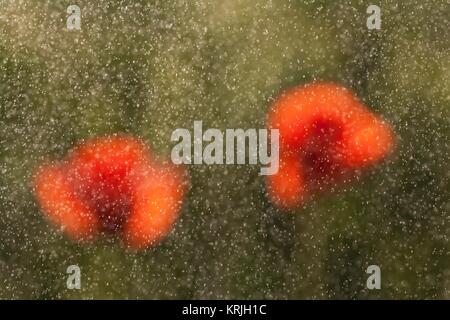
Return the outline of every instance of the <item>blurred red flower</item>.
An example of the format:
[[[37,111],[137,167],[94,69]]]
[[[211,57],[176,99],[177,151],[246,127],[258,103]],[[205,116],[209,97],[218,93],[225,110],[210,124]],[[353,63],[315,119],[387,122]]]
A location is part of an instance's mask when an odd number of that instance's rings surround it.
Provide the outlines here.
[[[35,192],[39,203],[43,210],[54,223],[66,231],[69,235],[78,240],[89,239],[102,232],[119,235],[126,245],[133,248],[143,248],[158,242],[169,232],[178,215],[186,188],[187,180],[183,171],[171,164],[160,163],[155,160],[143,142],[136,138],[128,136],[110,136],[89,140],[75,147],[63,161],[42,165],[37,171],[34,178]]]
[[[280,168],[277,174],[267,177],[267,181],[269,196],[276,205],[289,209],[296,207],[317,191],[333,189],[337,184],[361,169],[379,162],[393,149],[394,136],[390,126],[377,116],[368,110],[354,94],[344,87],[331,83],[314,83],[296,87],[282,94],[274,103],[269,113],[268,123],[269,129],[280,129]]]

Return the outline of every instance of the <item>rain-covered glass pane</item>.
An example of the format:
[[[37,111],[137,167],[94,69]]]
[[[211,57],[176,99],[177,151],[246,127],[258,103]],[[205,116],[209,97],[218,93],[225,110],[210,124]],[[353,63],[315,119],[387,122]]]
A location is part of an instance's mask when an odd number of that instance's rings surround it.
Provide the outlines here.
[[[93,298],[148,299],[450,299],[450,153],[450,4],[443,0],[376,1],[209,0],[121,1],[0,0],[0,298],[52,299]]]

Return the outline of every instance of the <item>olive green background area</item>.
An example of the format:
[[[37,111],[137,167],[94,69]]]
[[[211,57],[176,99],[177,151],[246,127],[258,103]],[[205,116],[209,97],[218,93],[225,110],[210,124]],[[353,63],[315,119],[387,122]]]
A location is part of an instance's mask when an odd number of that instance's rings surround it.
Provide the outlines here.
[[[404,1],[398,6],[389,1],[376,1],[382,11],[382,30],[368,31],[366,25],[368,1],[255,1],[251,0],[197,1],[31,1],[0,0],[0,298],[162,298],[258,298],[283,299],[314,298],[389,299],[450,298],[450,183],[449,168],[450,102],[450,6],[447,1]],[[33,168],[45,159],[62,157],[79,139],[123,131],[142,137],[159,155],[167,157],[171,150],[170,133],[178,127],[192,130],[193,120],[203,120],[204,128],[263,128],[269,104],[283,89],[315,80],[335,81],[353,89],[369,107],[390,122],[398,136],[396,151],[389,159],[339,191],[318,198],[290,213],[274,208],[266,197],[264,181],[257,166],[189,166],[191,185],[179,219],[170,235],[159,246],[138,252],[130,252],[112,239],[101,239],[90,245],[76,244],[47,222],[34,200],[30,178]],[[81,31],[66,31],[67,6],[76,3],[82,10]],[[366,290],[366,268],[373,263],[381,267],[382,290]],[[81,266],[81,290],[66,290],[66,268],[73,263]]]

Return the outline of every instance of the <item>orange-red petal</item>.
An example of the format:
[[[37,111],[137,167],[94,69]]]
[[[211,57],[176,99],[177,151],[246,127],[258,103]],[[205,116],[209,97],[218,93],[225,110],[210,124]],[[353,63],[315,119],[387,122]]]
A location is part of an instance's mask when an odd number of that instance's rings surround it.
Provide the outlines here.
[[[178,216],[185,190],[185,183],[183,178],[181,172],[169,166],[156,169],[151,169],[147,178],[140,182],[135,191],[134,199],[134,203],[131,214],[124,228],[124,241],[131,247],[137,249],[149,246],[162,239],[171,229]]]
[[[35,175],[35,191],[39,203],[52,222],[63,229],[74,238],[79,240],[89,238],[97,232],[97,218],[87,206],[75,195],[67,181],[61,166],[55,165],[47,165],[40,168]]]

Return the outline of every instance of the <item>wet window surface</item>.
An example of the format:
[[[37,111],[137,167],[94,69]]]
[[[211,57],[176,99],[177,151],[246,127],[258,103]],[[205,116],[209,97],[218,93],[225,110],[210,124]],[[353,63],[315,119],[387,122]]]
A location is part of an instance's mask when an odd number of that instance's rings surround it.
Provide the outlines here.
[[[26,1],[0,0],[0,298],[52,299],[93,298],[139,299],[450,299],[450,174],[450,77],[449,48],[450,5],[445,1],[405,1],[397,5],[383,1],[376,5],[366,1],[331,2],[325,1],[106,1]]]

